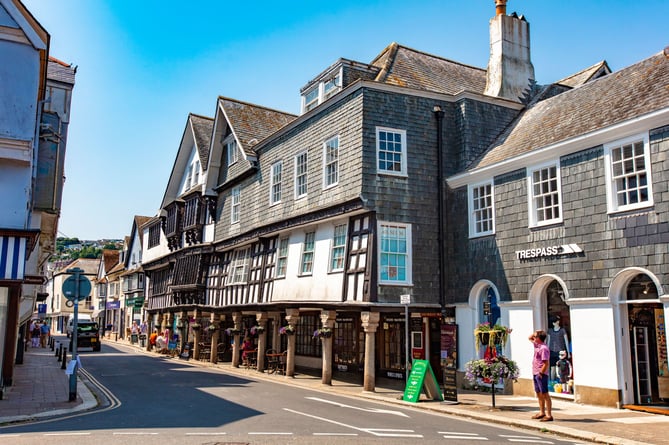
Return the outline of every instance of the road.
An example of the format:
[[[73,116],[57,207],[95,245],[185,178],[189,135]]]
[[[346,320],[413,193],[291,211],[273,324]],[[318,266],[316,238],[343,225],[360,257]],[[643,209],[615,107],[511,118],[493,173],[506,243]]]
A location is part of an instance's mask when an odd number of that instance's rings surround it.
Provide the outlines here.
[[[575,444],[573,440],[561,440],[553,436],[492,425],[400,406],[343,396],[329,392],[225,373],[219,369],[195,366],[187,362],[145,354],[124,346],[105,344],[101,353],[81,351],[82,375],[102,402],[97,410],[0,429],[0,443],[19,445],[40,443],[59,444],[97,444],[112,445],[139,442],[143,444],[320,444],[407,444],[470,444],[475,441],[493,444],[527,443],[540,444]]]

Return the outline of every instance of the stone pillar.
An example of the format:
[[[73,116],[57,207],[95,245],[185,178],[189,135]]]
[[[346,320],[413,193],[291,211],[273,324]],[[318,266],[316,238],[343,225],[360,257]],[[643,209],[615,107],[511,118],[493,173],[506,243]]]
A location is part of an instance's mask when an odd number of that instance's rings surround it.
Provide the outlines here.
[[[262,373],[265,369],[265,363],[266,341],[267,333],[266,331],[267,327],[268,313],[259,312],[256,316],[257,325],[259,326],[261,330],[258,334],[257,361],[257,371]]]
[[[374,392],[375,388],[375,339],[376,331],[379,325],[380,315],[378,312],[361,312],[361,318],[362,324],[365,334],[364,370],[363,391],[367,391]]]
[[[286,362],[286,376],[293,377],[295,373],[295,343],[296,345],[295,336],[297,335],[296,333],[292,335],[288,335],[288,344]],[[299,309],[287,309],[285,318],[289,325],[296,329],[299,322]]]
[[[209,360],[211,364],[216,364],[218,360],[218,356],[217,352],[220,335],[221,325],[219,318],[216,314],[212,313],[210,316],[210,323],[215,326],[216,326],[216,330],[212,332],[211,339],[210,357]]]
[[[331,330],[331,335],[327,337],[321,337],[322,347],[322,384],[331,385],[333,372],[332,369],[332,351],[333,345],[334,327],[336,316],[336,311],[330,310],[323,310],[320,314],[321,323],[323,328],[327,328]]]
[[[202,328],[198,314],[198,310],[195,308],[193,314],[194,324],[200,324],[200,329],[194,329],[193,354],[193,359],[199,359],[200,349],[201,336]]]
[[[269,317],[272,321],[272,343],[271,348],[278,352],[283,352],[280,349],[281,341],[279,332],[280,326],[280,312],[268,312]]]
[[[234,339],[232,353],[232,366],[238,368],[240,363],[240,351],[241,347],[240,338],[240,333],[234,334]],[[241,333],[242,323],[242,312],[234,312],[232,315],[234,326],[234,330]]]

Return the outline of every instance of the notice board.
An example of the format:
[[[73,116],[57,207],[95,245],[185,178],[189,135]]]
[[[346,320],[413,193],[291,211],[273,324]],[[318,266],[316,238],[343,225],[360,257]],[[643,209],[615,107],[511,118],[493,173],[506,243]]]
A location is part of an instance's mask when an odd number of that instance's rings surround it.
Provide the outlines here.
[[[421,393],[424,388],[427,397],[433,400],[444,400],[440,390],[438,382],[428,360],[413,360],[412,368],[407,381],[404,393],[403,400],[415,403],[418,402]]]

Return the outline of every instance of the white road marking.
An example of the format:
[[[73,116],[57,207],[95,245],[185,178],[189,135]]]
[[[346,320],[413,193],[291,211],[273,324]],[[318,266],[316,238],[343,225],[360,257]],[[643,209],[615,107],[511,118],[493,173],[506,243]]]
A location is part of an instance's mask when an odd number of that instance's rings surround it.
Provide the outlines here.
[[[416,434],[394,434],[401,432],[413,432],[413,430],[402,430],[380,429],[373,429],[357,427],[355,426],[346,424],[329,419],[297,411],[287,408],[282,408],[286,411],[325,422],[334,424],[370,434],[380,437],[407,437],[422,438],[424,435]]]
[[[452,434],[466,436],[478,436],[478,434],[476,433],[455,432],[448,431],[438,431],[437,434]]]
[[[113,435],[157,435],[160,433],[154,432],[143,432],[139,431],[141,432],[113,432]]]
[[[71,433],[46,433],[43,435],[48,436],[86,436],[92,434],[88,432],[73,432]]]
[[[196,433],[186,433],[187,436],[212,436],[225,435],[228,433],[224,432],[212,432],[206,433],[208,432],[203,432],[199,433],[195,432]]]
[[[318,436],[358,436],[358,434],[356,433],[313,433],[313,435]]]
[[[533,439],[507,439],[511,442],[531,443],[542,444],[551,444],[555,443],[551,441],[539,440],[535,438]]]
[[[253,435],[291,435],[294,433],[290,432],[249,432],[246,434]]]
[[[311,400],[317,401],[330,404],[341,407],[346,408],[368,412],[374,413],[395,415],[405,417],[410,417],[402,412],[397,411],[381,409],[373,408],[364,408],[353,406],[348,405],[337,402],[319,398],[317,397],[306,397],[306,399]]]
[[[445,439],[449,439],[470,440],[480,440],[485,441],[490,440],[486,437],[480,436],[470,436],[450,435],[443,435],[442,437]]]

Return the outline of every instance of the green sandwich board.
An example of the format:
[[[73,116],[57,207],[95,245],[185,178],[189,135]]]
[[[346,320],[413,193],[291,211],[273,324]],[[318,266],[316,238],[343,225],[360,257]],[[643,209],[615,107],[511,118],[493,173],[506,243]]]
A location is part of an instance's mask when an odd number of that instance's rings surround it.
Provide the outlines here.
[[[404,391],[403,400],[414,403],[418,402],[423,387],[428,398],[432,400],[444,400],[434,373],[430,365],[429,361],[416,359],[413,362],[410,374]]]

